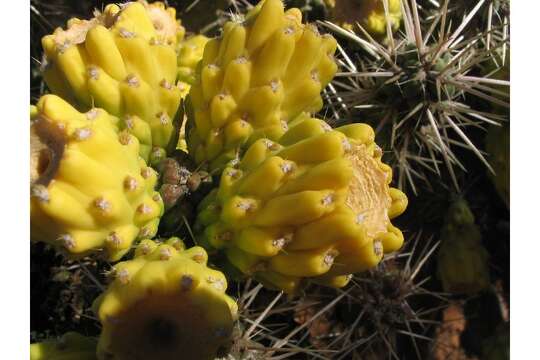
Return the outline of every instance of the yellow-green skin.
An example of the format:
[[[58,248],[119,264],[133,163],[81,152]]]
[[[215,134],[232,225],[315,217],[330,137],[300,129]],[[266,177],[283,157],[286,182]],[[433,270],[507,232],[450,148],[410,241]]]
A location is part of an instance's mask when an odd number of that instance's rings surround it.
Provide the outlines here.
[[[276,142],[266,139],[258,139],[248,149],[237,167],[228,166],[223,172],[219,186],[201,202],[195,227],[200,243],[209,248],[224,251],[229,262],[244,274],[253,276],[268,287],[294,293],[304,278],[321,284],[336,287],[344,286],[350,278],[350,274],[368,269],[377,265],[385,253],[398,250],[403,242],[403,234],[389,222],[404,211],[407,205],[407,198],[402,192],[388,186],[392,178],[391,168],[381,162],[382,152],[375,143],[373,129],[365,124],[351,124],[333,130],[322,120],[303,116],[290,124],[289,130]]]
[[[438,266],[438,274],[443,286],[445,292],[464,294],[473,294],[488,288],[490,283],[488,263],[488,254],[481,242],[481,235],[480,231],[474,222],[474,217],[465,200],[459,200],[451,205],[441,236],[441,246],[439,250],[437,266]]]
[[[191,85],[195,82],[195,72],[197,65],[202,58],[205,45],[210,39],[203,35],[195,35],[186,39],[178,44],[178,80]]]
[[[176,45],[183,37],[185,31],[175,17],[175,8],[166,8],[163,3],[157,2],[150,5],[144,1],[124,3],[121,7],[115,4],[107,5],[103,11],[90,20],[70,19],[66,30],[58,28],[50,35],[43,37],[42,44],[45,55],[43,62],[43,76],[50,90],[69,102],[81,111],[86,111],[95,106],[102,108],[121,119],[120,127],[126,128],[139,139],[141,155],[146,161],[153,147],[166,148],[175,134],[173,123],[181,100],[187,91],[183,84],[176,85],[177,69]]]
[[[37,104],[37,112],[31,124],[32,140],[39,139],[49,145],[45,151],[32,144],[31,225],[31,236],[34,241],[43,241],[75,257],[97,253],[112,261],[118,260],[126,253],[137,238],[147,238],[155,235],[163,208],[163,203],[158,191],[153,191],[158,177],[139,155],[139,142],[135,137],[124,131],[119,133],[115,124],[119,121],[102,109],[95,108],[82,114],[62,99],[54,95],[44,95]],[[45,155],[52,152],[52,157]]]
[[[205,46],[203,57],[196,70],[196,79],[189,96],[188,108],[187,144],[190,153],[198,164],[207,163],[211,169],[221,169],[229,160],[237,158],[239,153],[256,140],[263,137],[276,141],[287,129],[288,124],[303,112],[318,112],[323,104],[320,94],[336,73],[337,67],[333,57],[337,44],[332,36],[319,34],[315,26],[302,24],[301,11],[295,8],[285,11],[281,0],[267,0],[261,2],[248,13],[244,23],[232,22],[225,23],[222,37],[211,39]]]
[[[59,339],[49,340],[39,343],[30,344],[30,360],[97,360],[96,353],[97,339],[84,336],[74,332],[68,332]]]
[[[97,351],[99,359],[134,360],[138,359],[183,360],[210,360],[216,358],[221,348],[228,348],[237,311],[237,304],[225,294],[227,283],[225,276],[220,272],[207,267],[207,254],[203,248],[197,246],[186,250],[182,241],[177,238],[170,238],[164,244],[149,240],[143,240],[137,247],[134,259],[116,264],[112,270],[115,278],[108,288],[94,303],[94,309],[102,325]]]
[[[494,185],[497,192],[509,209],[510,203],[510,126],[507,124],[503,126],[490,126],[486,139],[486,149],[490,157],[489,160],[496,174],[489,173],[489,177]]]

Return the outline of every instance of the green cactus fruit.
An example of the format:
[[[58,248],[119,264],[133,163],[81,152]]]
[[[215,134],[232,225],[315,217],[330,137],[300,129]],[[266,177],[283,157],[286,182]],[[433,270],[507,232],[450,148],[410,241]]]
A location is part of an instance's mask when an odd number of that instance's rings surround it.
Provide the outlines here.
[[[497,192],[508,208],[510,205],[510,128],[509,124],[502,126],[490,126],[486,138],[486,149],[490,156],[490,163],[494,170],[495,174],[490,172],[489,176],[497,191]]]
[[[158,2],[149,5],[145,0],[118,5],[109,4],[91,20],[69,19],[67,29],[57,28],[53,34],[43,37],[42,44],[45,54],[42,64],[43,77],[51,91],[65,99],[81,111],[86,111],[95,106],[102,108],[121,119],[121,126],[137,137],[140,143],[141,156],[147,161],[150,152],[153,147],[167,148],[176,132],[174,122],[182,98],[187,93],[184,85],[176,86],[177,70],[176,44],[183,38],[185,30],[176,19],[175,9]]]
[[[382,150],[374,143],[374,130],[366,124],[351,124],[333,130],[322,120],[304,117],[292,122],[288,131],[276,142],[266,139],[259,139],[250,146],[239,163],[224,170],[219,187],[211,192],[200,204],[195,230],[202,244],[210,249],[221,249],[229,261],[244,274],[251,275],[267,286],[291,293],[296,291],[302,279],[306,278],[330,286],[344,286],[349,278],[349,274],[365,270],[377,265],[385,253],[401,248],[404,236],[389,220],[404,212],[408,199],[402,192],[388,186],[392,178],[391,168],[381,162]]]
[[[97,360],[96,353],[97,339],[83,336],[83,335],[73,332],[68,332],[58,339],[53,339],[38,343],[30,344],[30,360]]]
[[[441,238],[441,246],[439,250],[437,263],[438,269],[438,274],[443,286],[445,292],[471,294],[487,289],[490,284],[490,280],[488,262],[488,254],[481,241],[481,234],[479,228],[474,222],[474,217],[467,203],[464,199],[459,199],[452,204],[448,212],[445,224],[442,231]]]
[[[35,241],[43,241],[68,254],[77,257],[98,252],[110,261],[119,260],[130,248],[134,240],[154,236],[157,230],[159,219],[163,212],[163,203],[158,192],[154,191],[158,176],[139,156],[139,142],[135,137],[124,131],[118,133],[116,125],[118,119],[108,114],[105,110],[96,108],[81,114],[65,101],[54,95],[46,95],[41,98],[37,105],[37,114],[31,124],[31,238]]]
[[[151,240],[144,240],[137,246],[134,259],[116,264],[113,269],[114,280],[105,292],[95,302],[93,307],[102,325],[102,332],[99,339],[97,353],[100,360],[110,359],[127,360],[138,359],[183,360],[207,360],[226,355],[230,345],[234,319],[236,318],[237,304],[225,294],[228,282],[222,273],[207,267],[207,255],[204,249],[200,247],[185,248],[184,243],[178,238],[171,238],[163,243],[158,243]]]
[[[211,169],[221,169],[229,160],[238,158],[238,154],[257,139],[265,137],[274,141],[286,131],[288,124],[303,112],[318,112],[322,107],[321,91],[331,80],[338,69],[333,57],[337,45],[336,41],[331,35],[320,35],[315,25],[303,25],[301,12],[295,8],[285,11],[281,0],[263,0],[248,13],[244,22],[226,22],[222,37],[211,39],[205,46],[203,57],[196,71],[196,80],[188,98],[188,125],[186,131],[189,152],[195,159],[197,164],[208,163]]]

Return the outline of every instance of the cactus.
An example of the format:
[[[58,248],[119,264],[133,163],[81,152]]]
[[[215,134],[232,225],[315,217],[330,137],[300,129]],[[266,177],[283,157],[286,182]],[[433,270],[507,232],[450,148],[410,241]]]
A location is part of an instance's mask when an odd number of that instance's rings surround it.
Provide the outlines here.
[[[229,166],[223,172],[219,187],[211,192],[200,204],[196,229],[205,246],[224,250],[229,261],[244,274],[252,275],[270,288],[278,288],[291,293],[295,291],[303,278],[309,278],[318,283],[338,287],[345,286],[350,274],[374,267],[382,258],[384,254],[401,248],[403,237],[401,231],[392,225],[390,219],[404,212],[408,200],[402,192],[388,186],[392,178],[390,168],[381,162],[381,151],[375,143],[373,130],[365,124],[353,124],[332,130],[323,120],[303,117],[291,123],[288,131],[276,142],[266,139],[259,139],[250,146],[236,168]]]
[[[182,81],[188,84],[193,84],[195,81],[195,70],[198,63],[202,58],[205,45],[210,39],[203,35],[194,35],[179,43],[177,51],[178,55],[178,80]]]
[[[68,332],[59,339],[53,339],[38,343],[30,344],[30,360],[96,360],[96,351],[97,339],[84,336],[74,332]]]
[[[147,160],[152,147],[166,148],[175,137],[174,120],[182,97],[187,93],[184,84],[175,85],[177,73],[176,43],[183,38],[185,31],[175,17],[175,10],[159,2],[149,5],[145,0],[121,5],[111,4],[106,6],[103,12],[89,20],[69,19],[67,29],[57,28],[54,33],[43,37],[42,44],[45,53],[42,63],[43,76],[49,88],[56,94],[68,101],[81,111],[86,111],[95,106],[103,108],[113,115],[121,119],[121,125],[138,138],[140,143],[141,156]]]
[[[364,0],[360,1],[354,0],[348,0],[344,1],[336,1],[335,5],[332,10],[332,14],[331,18],[338,23],[353,24],[358,23],[367,31],[372,35],[377,37],[384,36],[387,32],[387,21],[388,19],[390,31],[394,32],[398,30],[400,26],[402,17],[401,4],[401,0]],[[388,10],[385,11],[384,1],[387,1]]]
[[[207,254],[202,247],[193,247],[186,250],[182,241],[178,238],[171,238],[162,244],[150,240],[144,240],[137,246],[134,259],[116,264],[112,272],[115,278],[107,290],[95,302],[93,307],[102,325],[102,331],[98,344],[98,359],[175,359],[198,360],[213,359],[217,356],[224,356],[229,345],[237,309],[236,303],[226,295],[227,281],[222,273],[207,267]]]
[[[211,169],[221,168],[230,160],[238,158],[238,153],[258,138],[265,137],[276,141],[286,130],[287,124],[303,112],[316,112],[322,108],[321,91],[332,79],[338,68],[333,58],[337,43],[331,35],[320,35],[315,26],[302,24],[300,11],[295,8],[284,11],[282,0],[267,0],[261,2],[249,11],[243,23],[231,21],[225,24],[222,37],[212,39],[206,44],[203,56],[196,73],[196,81],[191,90],[189,97],[191,105],[188,109],[187,145],[197,164],[208,163]]]
[[[479,229],[475,222],[474,217],[467,203],[464,199],[459,199],[452,204],[448,212],[446,222],[441,235],[441,245],[438,256],[438,275],[442,282],[443,287],[446,292],[457,293],[475,293],[487,289],[490,285],[490,280],[488,264],[488,254],[481,242],[481,234]]]
[[[118,260],[127,252],[136,238],[154,236],[163,210],[163,204],[159,193],[154,190],[158,175],[138,156],[139,146],[137,139],[124,131],[117,133],[118,119],[95,107],[86,113],[80,113],[66,102],[55,95],[45,95],[40,99],[31,127],[31,238],[36,241],[43,241],[74,256],[80,257],[92,252],[103,251],[103,256],[110,260]]]

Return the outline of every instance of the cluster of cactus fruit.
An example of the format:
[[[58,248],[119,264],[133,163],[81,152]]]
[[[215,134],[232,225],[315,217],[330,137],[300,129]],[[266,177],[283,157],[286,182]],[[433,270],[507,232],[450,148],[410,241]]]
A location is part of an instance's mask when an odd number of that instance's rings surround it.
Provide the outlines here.
[[[238,305],[225,293],[228,284],[223,273],[208,266],[206,249],[198,246],[187,249],[181,239],[155,240],[161,218],[204,182],[214,177],[214,189],[198,204],[195,239],[212,253],[223,253],[233,267],[269,287],[295,294],[305,279],[332,287],[343,287],[354,273],[374,267],[386,253],[400,249],[404,236],[389,220],[405,211],[407,197],[390,186],[393,171],[381,161],[382,152],[375,142],[373,129],[361,123],[335,129],[311,115],[323,108],[321,91],[333,78],[338,68],[333,56],[337,45],[333,36],[320,34],[315,25],[302,23],[302,13],[296,8],[285,10],[281,0],[264,0],[250,10],[243,19],[225,23],[222,36],[211,39],[199,34],[184,40],[185,31],[171,6],[143,1],[107,6],[90,20],[70,19],[67,29],[59,29],[43,38],[43,76],[52,94],[43,96],[31,112],[31,240],[46,242],[69,257],[98,256],[112,262],[130,258],[112,266],[112,281],[93,306],[102,327],[98,343],[92,346],[99,359],[160,358],[210,359],[227,353]],[[46,359],[54,351],[86,352],[86,341],[68,334],[67,347],[48,343],[32,345],[33,359]],[[184,98],[186,102],[187,126],[182,130]],[[180,156],[196,166],[183,166]],[[184,137],[188,152],[181,151]]]
[[[459,70],[475,60],[455,38],[433,41],[431,33],[422,42],[414,28],[420,26],[417,14],[411,18],[412,1],[387,0],[351,1],[305,1],[306,6],[323,6],[329,18],[343,26],[329,25],[336,33],[358,40],[351,31],[357,23],[370,41],[360,40],[360,49],[371,57],[366,66],[353,64],[331,34],[323,34],[316,24],[305,22],[299,8],[286,9],[282,0],[264,0],[224,24],[220,36],[208,37],[202,34],[187,36],[174,8],[162,3],[141,0],[107,6],[88,20],[73,19],[43,38],[42,76],[51,94],[42,96],[31,110],[31,241],[46,243],[71,260],[89,256],[111,262],[110,282],[91,307],[102,327],[98,339],[67,332],[60,340],[31,344],[31,359],[212,359],[228,355],[235,336],[233,328],[240,315],[236,301],[227,294],[227,279],[252,279],[266,288],[294,296],[316,284],[329,288],[344,288],[353,278],[367,280],[349,287],[356,298],[389,305],[391,313],[402,307],[408,294],[418,289],[411,282],[425,260],[414,270],[403,273],[382,262],[385,255],[401,250],[405,236],[391,221],[405,211],[409,201],[402,191],[391,186],[393,173],[380,146],[393,150],[389,160],[396,166],[401,188],[423,174],[405,165],[412,147],[418,147],[416,161],[440,175],[439,164],[444,160],[456,184],[452,168],[462,165],[451,149],[444,121],[483,162],[487,162],[461,130],[468,122],[448,115],[467,112],[454,104],[474,86],[463,90],[463,82],[475,80]],[[486,250],[482,247],[480,233],[467,203],[459,200],[450,208],[443,230],[438,272],[445,291],[470,294],[490,287]],[[508,146],[500,148],[501,139],[508,144],[508,128],[491,127],[486,142],[494,170],[508,174]],[[508,177],[492,177],[497,191],[509,205]],[[379,289],[389,282],[408,285],[393,298]],[[177,235],[185,225],[193,239],[190,249]],[[477,111],[479,121],[498,124],[501,118]],[[482,89],[498,98],[498,106],[506,106],[507,93]],[[360,69],[379,74],[365,81],[358,81]],[[404,20],[406,37],[393,39]],[[323,121],[322,109],[334,112],[332,121]],[[387,138],[376,140],[375,123]],[[505,74],[486,85],[506,83]],[[383,338],[396,322],[379,329]],[[383,109],[383,113],[359,110],[368,102],[367,109]],[[349,71],[336,77],[339,63]],[[435,16],[434,24],[445,19]]]

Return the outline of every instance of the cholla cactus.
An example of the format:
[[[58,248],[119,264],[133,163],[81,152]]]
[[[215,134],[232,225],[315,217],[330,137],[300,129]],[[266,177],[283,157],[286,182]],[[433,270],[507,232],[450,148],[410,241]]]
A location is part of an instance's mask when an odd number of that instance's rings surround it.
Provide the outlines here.
[[[155,236],[164,205],[159,194],[154,189],[158,176],[139,156],[139,144],[136,138],[125,132],[118,133],[116,125],[118,119],[95,107],[86,113],[80,113],[63,100],[54,95],[47,95],[42,97],[37,105],[37,112],[31,124],[31,235],[33,240],[45,242],[74,256],[82,256],[92,252],[105,251],[101,254],[110,260],[118,260],[128,251],[135,239]]]
[[[79,111],[86,111],[95,106],[103,108],[113,115],[121,118],[121,125],[138,138],[141,144],[141,156],[147,160],[152,147],[167,148],[171,140],[175,142],[175,127],[173,123],[182,97],[186,92],[185,85],[176,86],[177,68],[176,43],[184,37],[184,30],[175,17],[175,9],[158,2],[150,5],[145,1],[127,3],[120,6],[113,4],[107,5],[102,13],[97,12],[95,17],[89,20],[72,19],[68,21],[68,29],[57,28],[53,34],[43,37],[42,43],[45,54],[42,64],[43,76],[51,91],[76,106]]]
[[[381,162],[381,151],[375,143],[373,130],[365,124],[354,124],[332,130],[324,121],[312,118],[301,118],[291,123],[290,129],[276,142],[261,138],[250,146],[236,168],[230,166],[223,171],[219,187],[200,203],[197,229],[207,247],[224,250],[229,261],[244,274],[252,275],[270,288],[278,288],[290,293],[295,292],[304,277],[329,286],[341,287],[346,284],[350,274],[372,268],[382,259],[383,254],[399,249],[403,242],[403,234],[389,222],[405,210],[408,200],[402,192],[388,186],[392,178],[390,168]]]
[[[485,2],[480,0],[457,26],[447,20],[447,9],[421,21],[416,0],[402,0],[404,33],[389,34],[388,47],[378,43],[361,27],[362,37],[328,22],[327,26],[358,45],[358,53],[341,51],[342,63],[346,71],[332,83],[329,110],[335,122],[339,124],[357,116],[362,119],[367,119],[386,140],[383,147],[390,163],[397,170],[399,187],[403,188],[408,185],[417,193],[417,180],[429,184],[429,173],[444,178],[448,174],[455,188],[459,189],[456,170],[466,170],[455,149],[462,148],[469,149],[491,170],[490,166],[483,153],[473,141],[472,131],[476,128],[499,123],[505,119],[506,113],[490,113],[483,110],[482,101],[508,108],[508,92],[501,91],[500,87],[509,87],[509,81],[486,77],[477,77],[472,70],[479,64],[490,62],[497,49],[507,46],[509,39],[503,24],[488,31],[472,34],[465,30]],[[483,46],[489,40],[492,46]]]
[[[39,343],[30,344],[30,360],[96,360],[96,353],[97,339],[84,336],[74,332],[68,332],[58,339],[52,339]]]
[[[280,137],[287,129],[287,124],[304,111],[315,112],[322,108],[321,90],[332,80],[337,68],[333,58],[337,43],[331,35],[320,35],[315,25],[303,25],[300,11],[295,8],[285,11],[281,0],[265,0],[250,10],[243,23],[232,21],[225,24],[222,37],[212,39],[206,44],[203,57],[196,74],[196,80],[189,95],[191,109],[188,113],[187,142],[189,151],[198,164],[208,163],[211,169],[221,169],[229,160],[237,158],[240,150],[257,139],[265,137],[274,140]]]
[[[134,259],[116,264],[112,272],[114,280],[105,292],[94,302],[94,308],[103,327],[98,344],[98,359],[162,359],[211,360],[218,356],[226,355],[231,339],[233,324],[237,309],[236,303],[226,295],[227,281],[222,273],[207,267],[207,254],[203,248],[195,247],[186,250],[182,241],[178,238],[170,238],[164,243],[158,243],[151,240],[143,240],[136,249]]]

